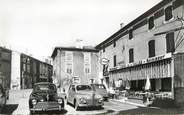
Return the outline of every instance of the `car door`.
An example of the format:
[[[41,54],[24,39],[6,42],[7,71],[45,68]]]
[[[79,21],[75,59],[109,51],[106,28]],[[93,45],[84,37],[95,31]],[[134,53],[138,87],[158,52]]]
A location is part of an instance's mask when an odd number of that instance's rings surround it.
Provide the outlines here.
[[[68,96],[67,100],[68,98],[68,102],[73,103],[73,93],[74,95],[73,89],[74,85],[70,85],[68,92]]]

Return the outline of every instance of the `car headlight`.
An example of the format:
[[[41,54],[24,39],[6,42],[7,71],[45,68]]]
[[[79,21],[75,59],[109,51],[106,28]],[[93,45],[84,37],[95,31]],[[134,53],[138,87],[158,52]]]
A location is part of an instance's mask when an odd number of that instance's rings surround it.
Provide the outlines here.
[[[87,103],[85,99],[84,98],[80,98],[79,101],[80,103],[85,104]]]
[[[99,101],[99,103],[102,103],[103,102],[103,98],[100,98]]]
[[[33,105],[36,105],[37,101],[36,99],[33,99],[32,102]]]
[[[60,97],[58,100],[59,105],[60,104],[64,103],[63,102],[63,101]]]

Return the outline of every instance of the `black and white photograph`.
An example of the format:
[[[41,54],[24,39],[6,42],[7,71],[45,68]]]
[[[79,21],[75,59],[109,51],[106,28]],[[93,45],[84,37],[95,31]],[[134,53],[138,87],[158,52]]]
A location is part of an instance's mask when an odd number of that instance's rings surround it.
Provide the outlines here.
[[[184,0],[0,0],[0,114],[25,115],[36,115],[40,114],[57,115],[135,115],[139,114],[143,115],[162,114],[184,114]]]

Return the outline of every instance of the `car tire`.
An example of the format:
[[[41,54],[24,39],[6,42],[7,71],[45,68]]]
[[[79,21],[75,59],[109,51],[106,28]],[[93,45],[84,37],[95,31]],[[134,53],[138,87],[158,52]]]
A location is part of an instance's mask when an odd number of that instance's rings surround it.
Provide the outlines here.
[[[35,112],[31,110],[30,109],[30,114],[34,114]]]
[[[67,98],[66,103],[68,106],[70,104]]]

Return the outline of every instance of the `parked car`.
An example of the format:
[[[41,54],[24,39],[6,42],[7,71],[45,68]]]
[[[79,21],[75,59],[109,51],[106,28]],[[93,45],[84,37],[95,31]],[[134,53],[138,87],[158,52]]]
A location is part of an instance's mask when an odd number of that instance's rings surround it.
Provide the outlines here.
[[[102,96],[104,100],[106,100],[107,101],[109,97],[108,94],[108,93],[105,86],[103,85],[105,84],[91,84],[92,88],[96,91],[96,93]]]
[[[5,90],[2,85],[1,83],[0,86],[0,113],[4,107],[6,103],[7,97],[6,99],[6,94]]]
[[[102,107],[104,103],[103,102],[103,97],[95,92],[91,86],[89,85],[77,84],[74,84],[70,85],[68,92],[67,103],[70,103],[74,105],[75,110],[77,110],[81,107],[92,107],[92,106],[101,108]]]
[[[60,111],[64,109],[64,100],[63,98],[58,96],[57,92],[57,88],[56,88],[55,84],[50,83],[46,82],[39,82],[41,83],[36,83],[34,86],[32,93],[30,94],[29,101],[29,107],[30,113],[34,113],[36,111],[47,111],[58,110]]]
[[[64,88],[61,90],[61,88],[58,88],[57,92],[59,96],[65,99],[66,100],[67,99],[67,95]]]

